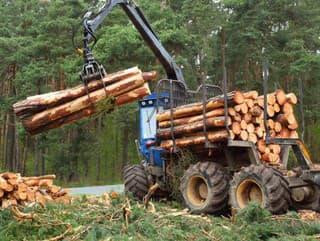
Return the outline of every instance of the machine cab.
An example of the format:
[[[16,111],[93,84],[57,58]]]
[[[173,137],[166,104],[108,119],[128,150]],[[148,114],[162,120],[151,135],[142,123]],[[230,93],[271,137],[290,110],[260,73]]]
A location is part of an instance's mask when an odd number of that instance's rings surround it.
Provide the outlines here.
[[[159,111],[163,110],[165,105],[169,102],[168,95],[164,94],[158,95],[154,93],[150,95],[139,101],[140,129],[139,127],[140,133],[140,140],[139,138],[140,149],[139,147],[141,153],[147,162],[150,163],[157,164],[158,166],[162,166],[162,162],[160,156],[160,154],[163,150],[156,146],[156,141],[157,143],[156,137],[157,123],[156,119],[156,115]]]

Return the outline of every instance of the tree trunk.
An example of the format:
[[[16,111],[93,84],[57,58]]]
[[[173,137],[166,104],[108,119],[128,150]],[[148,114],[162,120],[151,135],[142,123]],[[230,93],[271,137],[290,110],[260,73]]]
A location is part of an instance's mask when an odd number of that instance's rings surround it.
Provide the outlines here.
[[[299,85],[299,109],[301,117],[301,138],[303,142],[304,140],[305,124],[304,107],[304,103],[303,101],[304,97],[302,83],[302,79],[300,78],[298,83]]]
[[[100,135],[98,138],[97,154],[96,165],[96,181],[100,181],[101,177],[100,178],[101,168],[101,164],[102,146],[102,138]],[[98,123],[97,130],[98,133],[102,133],[102,118],[100,115],[97,120]]]
[[[6,152],[5,159],[6,167],[9,171],[13,171],[14,161],[14,156],[15,150],[14,152],[15,142],[15,135],[14,120],[14,116],[12,111],[10,111],[7,116],[6,124],[7,122],[6,131],[6,140],[5,149],[6,149],[5,154]]]
[[[39,138],[37,135],[33,140],[34,150],[34,175],[37,176],[39,175],[39,171],[40,155]]]
[[[127,125],[123,128],[122,133],[122,165],[121,169],[122,168],[126,165],[128,164],[128,152],[129,136],[129,129]]]
[[[18,170],[20,158],[20,148],[18,132],[17,125],[15,117],[14,118],[14,131],[15,137],[14,135],[15,143],[15,147],[14,162],[14,166],[13,168],[14,172],[17,172]]]
[[[20,164],[19,172],[24,176],[26,173],[26,163],[28,152],[28,148],[30,137],[27,135],[26,134],[23,150],[22,160],[19,162]]]

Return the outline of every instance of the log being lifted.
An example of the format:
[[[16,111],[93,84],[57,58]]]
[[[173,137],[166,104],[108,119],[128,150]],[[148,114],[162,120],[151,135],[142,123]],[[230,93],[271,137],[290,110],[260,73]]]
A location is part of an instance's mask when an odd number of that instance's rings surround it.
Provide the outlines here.
[[[120,81],[129,77],[137,74],[141,74],[141,71],[137,67],[133,67],[126,70],[116,72],[116,73],[109,74],[101,80],[92,81],[88,83],[87,87],[82,84],[69,89],[62,90],[39,95],[32,96],[22,101],[18,102],[13,105],[14,110],[17,115],[20,116],[26,115],[38,112],[45,109],[51,108],[70,101],[82,96],[87,95],[87,92],[92,92],[96,90]],[[142,74],[144,81],[154,80],[157,75],[155,71],[147,72]]]
[[[25,100],[18,102],[13,105],[14,110],[18,117],[22,122],[26,130],[31,134],[35,134],[84,118],[103,111],[110,111],[116,106],[128,103],[144,97],[150,93],[149,87],[145,85],[148,81],[156,79],[157,75],[155,71],[143,73],[136,67],[107,75],[104,79],[90,82],[87,87],[83,85],[79,85],[73,88],[46,94],[30,97]]]
[[[104,106],[106,108],[96,108],[96,106],[90,105],[86,108],[73,113],[67,116],[62,117],[56,120],[45,125],[40,126],[40,127],[28,130],[31,135],[33,135],[52,129],[59,127],[63,125],[95,115],[99,110],[97,109],[107,109],[111,110],[116,107],[122,105],[141,99],[151,93],[147,83],[143,85],[143,86],[133,90],[128,93],[125,93],[116,97],[115,98],[113,104],[110,104],[108,107]]]

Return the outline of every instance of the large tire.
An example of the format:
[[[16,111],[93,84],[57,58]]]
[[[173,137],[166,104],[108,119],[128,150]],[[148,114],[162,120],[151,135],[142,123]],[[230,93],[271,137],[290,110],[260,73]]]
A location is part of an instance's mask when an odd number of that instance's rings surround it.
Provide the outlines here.
[[[199,162],[195,164],[190,166],[185,172],[181,180],[180,189],[181,192],[186,205],[192,212],[197,214],[204,213],[217,214],[225,211],[228,204],[228,197],[229,181],[227,176],[222,166],[216,163],[212,162]]]
[[[241,209],[247,206],[250,201],[254,201],[260,204],[264,208],[268,209],[271,213],[275,214],[279,214],[287,212],[289,208],[291,201],[290,197],[290,193],[287,182],[279,171],[275,170],[274,168],[262,165],[250,165],[250,166],[242,168],[239,172],[234,174],[234,177],[230,185],[230,203],[232,207]]]
[[[123,169],[123,175],[125,191],[131,193],[132,193],[133,197],[137,198],[138,199],[143,200],[144,196],[147,194],[148,190],[148,182],[146,173],[143,166],[141,165],[133,164],[135,165],[126,165]]]

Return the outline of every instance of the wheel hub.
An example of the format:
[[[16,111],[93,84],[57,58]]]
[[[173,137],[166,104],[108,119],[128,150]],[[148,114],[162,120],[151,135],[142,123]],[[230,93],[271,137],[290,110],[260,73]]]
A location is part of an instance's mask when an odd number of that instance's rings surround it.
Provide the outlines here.
[[[237,198],[240,208],[244,208],[250,201],[254,201],[256,202],[262,206],[264,206],[264,194],[262,189],[260,185],[253,179],[245,179],[238,187],[236,193]]]
[[[195,206],[201,206],[206,200],[208,196],[208,186],[207,182],[204,177],[200,176],[201,175],[197,175],[192,177],[191,177],[188,183],[187,190],[187,195],[190,202]]]

